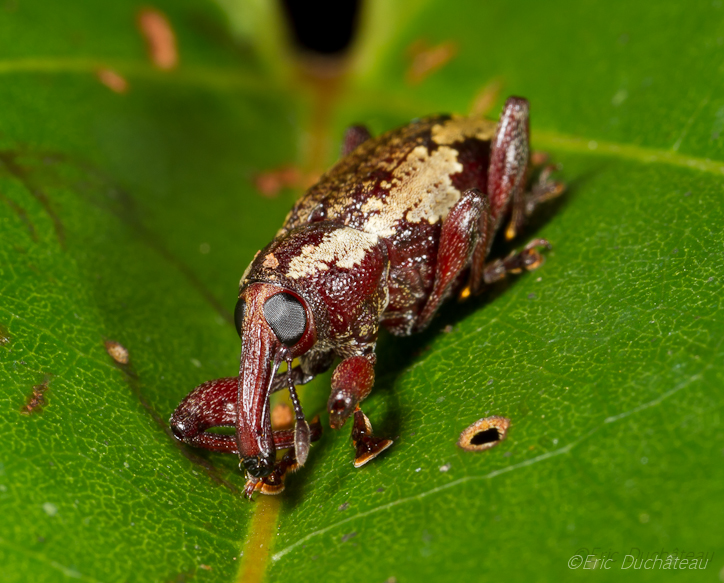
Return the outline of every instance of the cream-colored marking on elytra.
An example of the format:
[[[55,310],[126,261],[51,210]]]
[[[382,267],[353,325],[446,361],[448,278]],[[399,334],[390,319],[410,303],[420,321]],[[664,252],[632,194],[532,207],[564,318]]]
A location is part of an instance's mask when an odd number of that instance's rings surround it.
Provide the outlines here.
[[[243,273],[239,284],[241,286],[248,275],[254,262],[261,251],[262,250],[258,250],[255,254],[252,260]]]
[[[480,140],[490,140],[494,137],[496,128],[496,122],[480,118],[476,119],[459,116],[455,116],[451,119],[446,121],[441,124],[436,124],[431,131],[432,140],[439,145],[449,145],[464,141],[465,139],[474,138]]]
[[[379,212],[369,217],[363,226],[364,231],[383,237],[394,235],[396,223],[404,217],[408,222],[415,223],[426,220],[431,224],[445,218],[452,207],[460,198],[461,192],[452,185],[450,175],[461,172],[464,168],[457,160],[457,151],[447,146],[442,146],[430,154],[426,146],[418,146],[410,152],[407,158],[393,173],[392,186],[386,199],[370,198],[361,208],[362,213]]]
[[[263,267],[270,269],[274,269],[279,266],[279,262],[272,252],[271,254],[266,255],[262,264]]]
[[[320,243],[315,245],[311,244],[302,247],[300,254],[291,260],[286,275],[290,278],[295,279],[307,276],[319,271],[327,271],[331,266],[350,269],[362,262],[367,252],[378,244],[378,236],[351,228],[343,227],[326,234]]]

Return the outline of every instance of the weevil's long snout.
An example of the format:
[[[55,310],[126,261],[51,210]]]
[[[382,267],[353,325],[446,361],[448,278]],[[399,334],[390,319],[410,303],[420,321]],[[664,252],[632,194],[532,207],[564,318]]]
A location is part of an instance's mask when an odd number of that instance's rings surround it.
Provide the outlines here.
[[[274,376],[283,358],[284,348],[265,319],[263,308],[266,300],[279,289],[267,284],[252,284],[246,290],[243,296],[245,303],[243,318],[241,325],[242,346],[238,386],[236,433],[242,466],[251,477],[258,478],[268,476],[274,469],[276,453],[271,425],[269,397]]]

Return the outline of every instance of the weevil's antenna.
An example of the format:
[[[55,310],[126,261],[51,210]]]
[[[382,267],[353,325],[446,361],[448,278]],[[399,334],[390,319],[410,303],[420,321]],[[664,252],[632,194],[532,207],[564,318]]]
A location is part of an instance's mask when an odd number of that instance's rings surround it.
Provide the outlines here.
[[[294,434],[294,445],[296,461],[300,466],[304,465],[308,456],[310,445],[310,429],[308,423],[306,422],[303,410],[294,386],[292,374],[292,364],[291,360],[287,360],[287,379],[290,397],[294,408],[296,420]]]

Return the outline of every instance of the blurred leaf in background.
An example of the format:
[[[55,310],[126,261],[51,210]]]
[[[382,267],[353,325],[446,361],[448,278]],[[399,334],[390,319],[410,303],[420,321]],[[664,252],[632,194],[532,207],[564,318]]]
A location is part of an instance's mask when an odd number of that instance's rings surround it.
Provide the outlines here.
[[[357,35],[347,58],[297,56],[282,10],[273,2],[158,1],[152,8],[126,0],[99,7],[92,3],[4,2],[0,24],[0,375],[4,389],[0,398],[0,562],[3,581],[279,581],[329,579],[352,581],[603,579],[709,581],[724,577],[724,428],[722,179],[724,175],[724,7],[721,2],[650,4],[600,1],[543,3],[367,1],[359,7]],[[355,471],[348,433],[326,430],[304,469],[288,479],[284,495],[248,503],[239,496],[244,481],[233,459],[177,447],[169,436],[165,421],[186,393],[203,380],[235,374],[240,343],[230,322],[239,277],[255,252],[272,238],[305,181],[334,162],[343,127],[363,121],[378,133],[432,112],[470,112],[491,104],[494,117],[508,94],[524,95],[531,101],[533,146],[560,162],[570,193],[541,213],[514,245],[539,235],[555,245],[542,269],[493,288],[477,301],[447,306],[425,334],[407,339],[381,337],[376,387],[365,408],[377,431],[397,438],[388,454]],[[485,453],[468,453],[455,447],[460,430],[487,414],[511,418],[507,440]],[[621,569],[626,554],[646,559],[660,552],[705,559],[697,570]],[[324,377],[304,391],[308,411],[322,409],[329,385]],[[610,569],[584,573],[570,558],[614,558]],[[162,49],[175,51],[175,61],[158,61]]]

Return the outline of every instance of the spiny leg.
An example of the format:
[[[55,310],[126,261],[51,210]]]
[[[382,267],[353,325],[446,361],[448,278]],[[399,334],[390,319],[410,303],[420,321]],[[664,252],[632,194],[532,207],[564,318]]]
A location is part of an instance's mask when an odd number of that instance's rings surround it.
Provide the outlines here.
[[[238,454],[238,447],[235,435],[208,432],[208,430],[217,427],[234,427],[236,420],[236,412],[238,392],[238,377],[228,377],[205,382],[192,391],[180,404],[174,412],[170,420],[170,425],[175,438],[189,445],[221,453]],[[275,448],[282,449],[294,447],[293,438],[294,431],[274,431]],[[318,432],[313,426],[309,428],[309,441],[316,441],[321,433],[321,426],[317,421]]]

